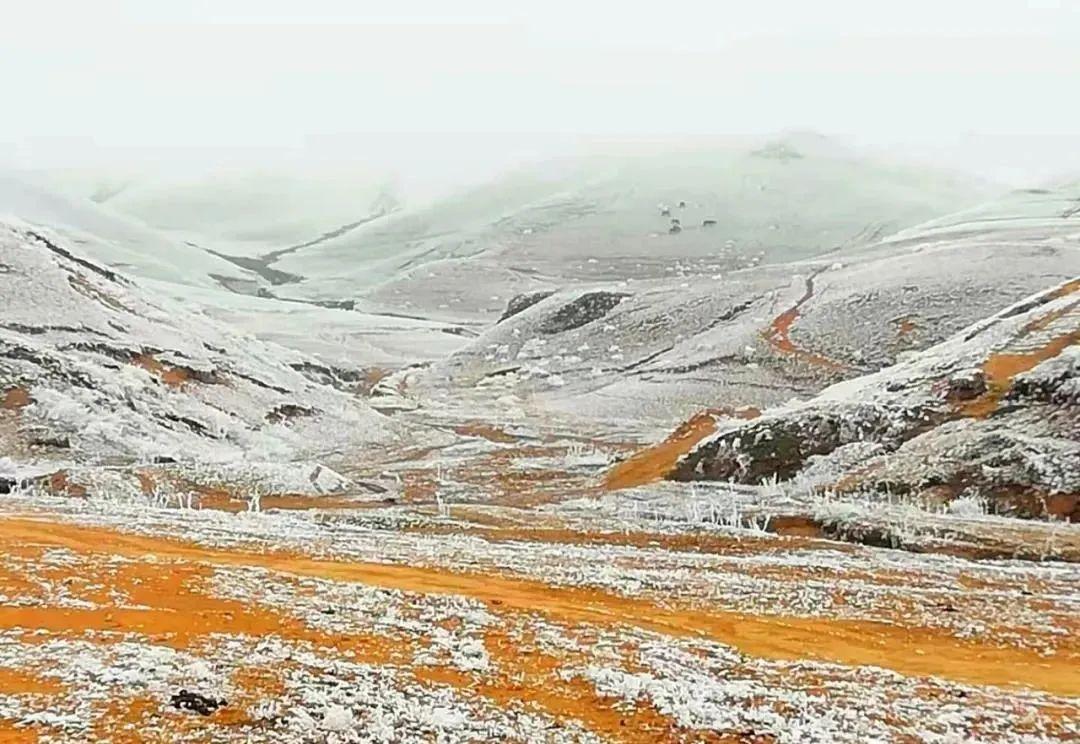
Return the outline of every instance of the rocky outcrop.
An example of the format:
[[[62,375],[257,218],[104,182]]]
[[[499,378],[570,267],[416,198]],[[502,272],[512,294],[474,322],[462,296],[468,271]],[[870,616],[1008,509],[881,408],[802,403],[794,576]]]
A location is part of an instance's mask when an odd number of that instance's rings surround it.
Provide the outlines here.
[[[813,463],[818,471],[838,473],[834,481],[820,485],[832,489],[888,492],[946,503],[962,495],[983,498],[995,512],[1030,518],[1080,519],[1080,347],[1076,346],[1080,324],[1080,286],[1072,281],[1016,305],[901,364],[832,387],[808,402],[778,408],[753,421],[729,423],[685,455],[667,476],[674,481],[715,480],[751,484],[795,478]],[[853,464],[845,453],[851,446],[874,444],[868,455]]]
[[[579,328],[602,318],[630,295],[626,293],[598,291],[584,294],[561,307],[542,322],[538,330],[542,335],[552,335]]]
[[[544,290],[535,292],[519,294],[514,297],[509,301],[505,310],[497,322],[501,323],[546,299],[554,294],[554,290]]]

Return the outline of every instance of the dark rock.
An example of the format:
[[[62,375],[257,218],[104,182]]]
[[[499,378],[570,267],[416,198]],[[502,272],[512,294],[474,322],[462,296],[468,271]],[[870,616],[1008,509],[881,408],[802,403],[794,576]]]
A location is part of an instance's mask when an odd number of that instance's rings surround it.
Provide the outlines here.
[[[605,316],[630,294],[598,291],[585,294],[563,306],[544,321],[539,328],[539,332],[546,335],[552,335],[581,327],[597,320]]]
[[[318,412],[314,409],[294,404],[281,404],[266,414],[265,420],[270,423],[280,423],[298,418],[306,417],[315,415]]]
[[[839,421],[827,416],[812,416],[804,419],[763,421],[746,426],[702,445],[681,461],[670,477],[674,480],[717,480],[757,483],[775,476],[782,481],[793,477],[803,466],[809,456],[829,453],[841,444]]]
[[[365,372],[356,370],[337,367],[332,367],[310,362],[301,362],[288,365],[293,369],[301,373],[308,379],[319,384],[329,385],[339,389],[345,389],[350,384],[364,381]]]
[[[506,309],[497,322],[502,322],[520,313],[554,294],[554,290],[543,290],[535,292],[519,294],[512,298],[508,303]]]
[[[30,437],[28,444],[33,447],[42,447],[54,449],[71,449],[71,443],[69,438],[65,436],[49,436],[45,435],[35,436]]]
[[[182,689],[179,693],[175,694],[171,697],[171,703],[175,708],[198,713],[204,716],[209,716],[219,708],[227,706],[227,701],[223,699],[218,700]]]
[[[956,401],[962,401],[974,399],[985,393],[987,388],[985,375],[981,371],[973,370],[954,375],[945,381],[945,396],[947,400]]]
[[[794,477],[806,464],[809,457],[830,454],[839,447],[857,442],[875,442],[891,450],[941,422],[940,418],[923,409],[894,409],[861,407],[831,412],[807,410],[791,417],[762,419],[751,421],[705,442],[683,458],[668,477],[677,481],[716,480],[755,484],[774,478],[782,481]]]
[[[83,267],[101,276],[110,281],[120,283],[126,283],[114,272],[90,261],[77,256],[55,244],[38,233],[31,231],[27,231],[27,235],[41,243],[52,252],[71,262]]]
[[[440,330],[444,333],[451,335],[462,337],[475,337],[479,334],[472,330],[458,326],[454,326],[450,327],[445,327]]]

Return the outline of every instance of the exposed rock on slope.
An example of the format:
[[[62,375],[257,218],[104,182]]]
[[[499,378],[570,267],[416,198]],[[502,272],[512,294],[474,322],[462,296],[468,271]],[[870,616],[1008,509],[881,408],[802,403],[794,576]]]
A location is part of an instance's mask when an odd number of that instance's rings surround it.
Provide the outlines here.
[[[502,322],[525,310],[552,295],[555,291],[549,291],[545,290],[517,295],[509,301],[503,315],[499,318],[498,322]]]
[[[576,329],[598,320],[606,315],[629,295],[620,293],[598,291],[584,294],[572,301],[562,306],[542,322],[539,328],[540,333],[546,335],[552,335]]]
[[[946,502],[964,493],[988,499],[998,511],[1027,517],[1080,518],[1080,280],[1073,280],[1023,301],[900,364],[869,375],[832,386],[808,402],[777,408],[750,422],[725,425],[683,457],[667,477],[678,480],[717,480],[751,483],[791,478],[813,465],[816,471],[840,473],[834,488],[886,491]]]
[[[236,333],[167,299],[154,297],[132,280],[79,256],[77,249],[55,235],[19,222],[0,223],[0,394],[11,404],[0,426],[11,451],[29,458],[49,455],[82,462],[183,461],[206,463],[242,460],[280,461],[320,455],[349,445],[388,439],[395,428],[383,417],[345,393],[298,373],[309,360],[299,354]]]

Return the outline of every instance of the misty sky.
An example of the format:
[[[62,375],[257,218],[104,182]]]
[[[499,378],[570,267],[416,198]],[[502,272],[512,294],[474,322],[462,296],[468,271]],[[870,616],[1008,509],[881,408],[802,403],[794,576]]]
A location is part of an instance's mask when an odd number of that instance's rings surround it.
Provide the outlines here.
[[[500,157],[529,139],[555,148],[582,135],[589,137],[707,136],[733,133],[766,133],[796,127],[847,136],[861,143],[946,146],[958,136],[1002,134],[1053,143],[1055,136],[1080,136],[1080,0],[756,0],[754,2],[392,2],[216,0],[214,2],[167,2],[163,0],[0,1],[0,159],[27,165],[79,164],[122,152],[174,153],[180,162],[192,151],[323,150],[345,141],[362,149],[365,136],[373,133],[492,133],[472,139],[483,157]],[[386,137],[366,137],[371,148],[393,148]]]

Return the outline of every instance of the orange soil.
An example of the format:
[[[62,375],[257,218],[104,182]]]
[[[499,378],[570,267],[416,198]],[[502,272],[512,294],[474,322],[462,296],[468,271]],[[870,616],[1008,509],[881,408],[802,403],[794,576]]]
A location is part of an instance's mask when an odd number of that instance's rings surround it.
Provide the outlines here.
[[[0,695],[25,695],[32,694],[49,695],[58,693],[64,690],[64,686],[56,680],[38,676],[28,671],[20,669],[0,668]]]
[[[1054,337],[1040,348],[1031,352],[991,354],[984,363],[982,369],[986,379],[987,391],[980,396],[961,405],[960,414],[970,417],[984,418],[996,411],[1000,402],[1008,393],[1015,377],[1032,369],[1039,364],[1060,354],[1065,348],[1080,341],[1080,329],[1075,329]],[[1076,301],[1034,319],[1023,327],[1014,340],[1020,340],[1033,333],[1044,330],[1056,321],[1074,311],[1080,305],[1080,301]],[[1080,278],[1065,283],[1047,294],[1047,302],[1080,292]]]
[[[266,494],[260,496],[260,509],[264,511],[273,509],[286,510],[337,509],[356,509],[368,506],[363,502],[338,497],[295,494]],[[249,498],[238,494],[226,488],[198,487],[198,507],[232,513],[247,511],[249,507]]]
[[[479,437],[495,443],[501,443],[508,444],[518,442],[517,438],[511,435],[498,427],[480,422],[472,422],[458,426],[454,429],[455,433],[464,436]]]
[[[384,379],[391,374],[390,370],[377,367],[372,367],[361,370],[361,378],[359,382],[359,392],[364,395],[370,395],[375,386]]]
[[[692,533],[670,534],[643,532],[586,532],[568,528],[554,527],[455,525],[426,525],[406,528],[402,531],[430,534],[466,534],[497,542],[538,542],[552,544],[593,545],[612,545],[642,548],[660,548],[671,551],[738,555],[785,551],[812,548],[847,551],[854,550],[853,546],[829,541],[804,539],[821,533],[818,527],[813,535],[803,535],[793,529],[791,538],[783,540],[746,537],[735,538],[716,535]]]
[[[614,707],[617,701],[599,696],[590,682],[580,678],[565,680],[558,675],[566,660],[540,651],[516,641],[500,631],[490,631],[485,636],[483,644],[499,667],[514,669],[513,680],[483,681],[475,688],[480,694],[502,704],[520,701],[536,704],[559,718],[572,718],[580,721],[589,730],[608,740],[646,744],[659,741],[679,741],[681,732],[671,719],[661,714],[648,704]],[[694,742],[723,742],[723,736],[711,732],[693,731],[691,737]]]
[[[9,410],[16,410],[29,405],[32,401],[28,391],[24,388],[20,387],[13,387],[5,390],[0,398],[0,409]]]
[[[1058,287],[1050,292],[1047,296],[1049,300],[1057,299],[1066,296],[1075,292],[1080,292],[1080,278],[1076,278]]]
[[[153,493],[160,480],[168,480],[176,489],[187,489],[197,493],[196,505],[200,508],[216,510],[231,513],[248,511],[250,498],[238,491],[227,486],[213,486],[198,484],[167,472],[156,472],[148,468],[134,471],[142,493],[148,495]],[[357,509],[371,506],[370,502],[356,501],[340,497],[285,493],[287,494],[263,494],[260,498],[260,508],[264,511],[273,509],[286,510],[342,509]]]
[[[47,483],[48,491],[54,495],[63,496],[68,496],[76,498],[84,498],[87,494],[87,488],[71,481],[66,471],[61,470],[49,476]]]
[[[985,418],[996,411],[1001,401],[1008,393],[1015,377],[1032,369],[1041,363],[1058,355],[1068,347],[1080,341],[1080,328],[1056,337],[1037,350],[1030,352],[992,354],[984,363],[982,368],[986,379],[987,388],[986,392],[961,406],[960,410],[963,415],[975,418]]]
[[[473,486],[483,495],[487,504],[521,507],[532,507],[561,500],[570,497],[577,498],[595,492],[598,487],[590,476],[552,468],[517,468],[513,463],[520,459],[546,457],[561,457],[567,453],[567,447],[539,445],[529,445],[498,449],[452,467],[444,473],[450,480]],[[411,469],[400,473],[404,489],[404,501],[408,503],[433,503],[438,489],[435,468]],[[626,448],[622,446],[582,439],[609,450]]]
[[[7,721],[0,719],[0,744],[36,744],[39,739],[38,733],[28,728],[17,728],[14,722]]]
[[[553,469],[521,470],[499,469],[491,472],[484,482],[475,484],[490,491],[489,503],[500,505],[508,505],[523,508],[529,508],[570,498],[588,497],[594,490],[588,480],[580,476]],[[465,483],[476,482],[475,476],[470,475],[462,479]]]
[[[434,471],[416,469],[401,472],[403,501],[407,503],[416,503],[433,502],[438,489]]]
[[[198,651],[223,633],[257,638],[272,635],[334,649],[350,660],[373,664],[400,663],[414,654],[412,644],[386,637],[354,634],[345,637],[312,629],[302,621],[264,605],[221,598],[208,593],[205,582],[215,570],[209,565],[184,561],[109,563],[110,552],[104,544],[92,549],[79,542],[72,547],[85,560],[76,567],[41,567],[32,562],[22,562],[27,577],[0,575],[0,593],[35,597],[41,601],[39,580],[63,581],[72,596],[99,605],[90,609],[49,606],[0,607],[0,629],[26,631],[20,641],[28,644],[44,642],[57,637],[85,639],[88,631],[116,634],[90,636],[93,641],[106,642],[137,634],[158,645]],[[250,704],[280,695],[286,669],[240,668],[233,676],[229,705],[215,713],[212,719],[162,712],[164,701],[147,698],[128,698],[123,692],[95,718],[95,731],[102,740],[143,743],[147,731],[159,731],[154,741],[195,741],[195,731],[207,723],[232,726],[252,725],[245,711]],[[0,694],[59,693],[64,688],[26,674],[0,671]],[[34,741],[31,735],[20,729],[14,741]],[[130,557],[146,559],[144,551],[135,551]],[[18,546],[5,541],[4,552]],[[0,743],[5,730],[0,724]]]
[[[137,355],[132,358],[133,364],[146,370],[170,387],[175,388],[181,388],[191,377],[190,371],[181,367],[176,367],[162,363],[150,355]]]
[[[19,613],[0,610],[0,628],[20,627],[75,637],[87,630],[145,634],[154,642],[181,648],[198,647],[216,633],[256,637],[271,634],[345,652],[357,661],[380,664],[403,663],[417,650],[410,640],[323,633],[259,604],[248,605],[207,595],[200,584],[212,571],[208,566],[172,562],[164,572],[160,563],[128,563],[117,567],[99,563],[79,566],[79,573],[89,573],[92,586],[104,585],[123,596],[123,602],[142,605],[138,611],[111,606],[76,611],[40,606]],[[579,720],[587,727],[616,741],[641,742],[654,740],[649,731],[674,731],[672,721],[654,711],[620,712],[594,693],[590,684],[581,680],[565,681],[558,677],[559,660],[550,656],[537,666],[538,655],[518,654],[503,636],[488,639],[498,665],[494,676],[481,678],[443,667],[419,667],[413,675],[422,682],[467,688],[498,703],[534,704],[557,718]],[[284,689],[283,677],[288,669],[242,668],[233,673],[234,694],[227,705],[208,719],[162,713],[163,701],[145,697],[117,698],[98,713],[94,731],[100,738],[120,742],[141,742],[147,730],[161,731],[164,742],[181,735],[193,741],[201,725],[253,726],[244,710],[252,703],[280,697]],[[59,692],[62,688],[25,674],[0,672],[0,694]],[[98,589],[79,598],[104,603],[116,600]],[[31,732],[19,731],[16,741],[33,740]],[[84,554],[82,542],[72,547]]]
[[[847,665],[875,665],[909,675],[931,675],[962,682],[1010,687],[1024,686],[1062,695],[1080,695],[1080,641],[1064,640],[1056,655],[1045,659],[1032,651],[960,640],[931,628],[905,628],[886,623],[814,618],[755,617],[714,610],[676,608],[584,588],[557,588],[532,580],[496,575],[465,574],[431,568],[326,560],[281,552],[263,553],[215,548],[170,539],[121,533],[105,529],[11,518],[0,520],[0,535],[4,545],[26,543],[67,548],[80,553],[116,555],[138,559],[146,555],[226,566],[256,566],[286,574],[316,577],[421,593],[468,596],[488,603],[494,611],[538,614],[563,624],[624,624],[667,635],[707,637],[735,647],[752,656],[782,660],[822,660]],[[242,632],[256,636],[270,632],[310,638],[314,634],[298,621],[277,615],[273,611],[184,591],[192,574],[204,569],[190,567],[161,577],[160,566],[150,565],[140,571],[141,582],[126,587],[135,602],[148,600],[151,607],[163,605],[171,611],[122,609],[108,611],[55,609],[42,615],[37,608],[0,608],[0,627],[46,627],[61,632],[81,632],[86,628],[135,630],[162,635],[175,646],[189,643],[201,632]],[[158,587],[156,596],[147,597],[147,584]]]
[[[647,703],[640,702],[631,708],[622,701],[598,695],[591,683],[581,678],[563,679],[559,672],[568,665],[584,666],[585,656],[564,651],[557,656],[537,649],[529,639],[515,640],[501,630],[489,630],[484,637],[484,645],[494,663],[495,675],[476,677],[448,667],[428,667],[417,669],[414,676],[422,681],[468,689],[500,705],[533,704],[558,719],[577,721],[590,731],[604,739],[635,744],[648,744],[659,741],[731,742],[738,741],[713,732],[682,730],[669,718]]]
[[[148,469],[134,471],[139,484],[141,493],[148,495],[154,492],[158,484],[153,471]]]
[[[919,326],[914,319],[914,316],[904,316],[893,321],[896,327],[896,337],[893,345],[897,348],[901,348],[910,347],[912,340],[912,336],[919,330]]]
[[[204,565],[172,564],[165,571],[158,563],[128,563],[115,566],[95,567],[93,586],[107,586],[104,590],[80,592],[79,586],[73,587],[81,599],[101,602],[104,606],[89,608],[26,606],[0,606],[0,629],[48,630],[51,634],[67,637],[81,637],[88,630],[136,633],[150,637],[158,643],[177,648],[186,648],[214,633],[239,633],[257,635],[298,630],[279,616],[256,606],[208,596],[197,591],[198,582],[211,576],[212,570]],[[132,607],[111,607],[110,590],[124,596]],[[33,642],[36,637],[28,637],[25,642]]]
[[[748,420],[760,416],[760,411],[752,407],[737,409],[711,409],[697,414],[685,422],[662,442],[644,449],[610,469],[605,477],[604,488],[610,491],[639,486],[661,480],[672,472],[680,458],[690,452],[697,443],[716,431],[716,419],[720,416],[729,416]]]
[[[765,330],[761,332],[762,338],[776,351],[786,354],[811,365],[820,367],[833,371],[846,369],[847,365],[809,351],[804,350],[796,346],[790,337],[790,329],[799,316],[799,309],[814,296],[813,276],[806,278],[806,291],[796,304],[776,317]]]

